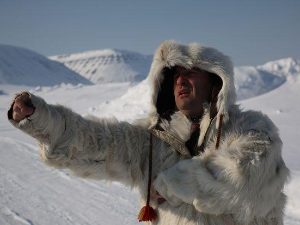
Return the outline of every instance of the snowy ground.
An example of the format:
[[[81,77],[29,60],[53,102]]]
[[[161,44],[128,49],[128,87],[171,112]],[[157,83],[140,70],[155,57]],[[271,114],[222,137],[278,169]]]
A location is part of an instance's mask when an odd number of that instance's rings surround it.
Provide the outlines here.
[[[149,109],[149,88],[145,80],[137,85],[126,83],[84,86],[80,85],[62,85],[51,87],[24,87],[9,85],[0,85],[0,197],[0,224],[27,225],[40,224],[44,225],[93,224],[138,224],[136,217],[139,211],[137,193],[129,190],[118,183],[114,183],[109,186],[103,182],[78,179],[71,176],[65,171],[51,169],[40,162],[36,153],[37,148],[33,140],[10,125],[6,118],[6,111],[14,93],[23,90],[30,90],[37,95],[42,96],[48,103],[58,103],[69,106],[77,112],[81,114],[91,113],[100,116],[113,116],[130,121],[145,116]],[[300,224],[300,166],[299,162],[300,154],[298,141],[300,136],[299,126],[300,122],[300,108],[299,104],[300,92],[300,81],[299,77],[289,77],[283,85],[263,95],[240,102],[245,109],[253,109],[260,110],[269,115],[279,128],[284,143],[283,156],[285,161],[292,172],[292,181],[286,186],[285,191],[289,198],[286,210],[285,224],[295,225]]]
[[[137,224],[137,215],[139,211],[137,194],[128,190],[118,183],[110,184],[88,180],[84,180],[69,176],[67,171],[54,170],[41,163],[37,155],[37,148],[34,141],[26,135],[12,127],[6,119],[6,114],[7,108],[13,97],[13,93],[23,90],[30,90],[34,93],[43,97],[50,103],[58,103],[72,107],[76,111],[80,113],[84,113],[86,109],[102,102],[106,102],[119,97],[125,93],[132,85],[128,83],[122,83],[118,84],[111,84],[87,86],[78,86],[66,85],[51,87],[42,87],[38,88],[7,85],[0,85],[0,88],[5,94],[0,95],[0,156],[0,224],[3,225],[31,225],[35,224],[48,225],[58,224],[62,225],[85,224]]]

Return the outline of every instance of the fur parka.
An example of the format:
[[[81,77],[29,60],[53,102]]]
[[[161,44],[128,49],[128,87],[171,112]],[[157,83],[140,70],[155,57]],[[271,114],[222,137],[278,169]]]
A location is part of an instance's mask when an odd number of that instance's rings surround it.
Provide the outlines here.
[[[260,112],[252,111],[242,111],[235,103],[235,95],[233,67],[229,58],[214,48],[202,46],[198,44],[182,45],[171,40],[162,43],[155,53],[149,76],[152,87],[152,108],[148,118],[137,120],[132,124],[111,119],[98,118],[91,116],[84,118],[64,106],[48,104],[41,98],[29,93],[30,99],[35,109],[35,113],[19,122],[12,120],[12,106],[8,112],[8,118],[13,125],[36,139],[39,146],[39,155],[43,162],[55,168],[67,168],[75,175],[86,178],[121,182],[140,191],[142,206],[145,202],[147,194],[149,146],[150,131],[153,135],[153,165],[152,172],[154,180],[153,187],[167,200],[159,205],[156,198],[151,198],[150,204],[158,212],[158,217],[152,224],[244,225],[283,224],[283,216],[286,197],[282,191],[289,174],[281,155],[282,142],[276,127],[268,117]],[[176,66],[191,68],[196,67],[221,77],[222,87],[218,93],[216,105],[217,111],[215,116],[210,115],[210,103],[206,105],[205,113],[201,119],[198,146],[204,145],[204,151],[195,156],[191,155],[185,144],[191,137],[192,121],[179,111],[172,114],[168,120],[162,117],[162,112],[172,106],[174,99],[168,99],[166,81],[173,78],[166,71]],[[216,150],[216,144],[220,124],[222,124],[219,146]],[[221,115],[223,119],[220,123]]]

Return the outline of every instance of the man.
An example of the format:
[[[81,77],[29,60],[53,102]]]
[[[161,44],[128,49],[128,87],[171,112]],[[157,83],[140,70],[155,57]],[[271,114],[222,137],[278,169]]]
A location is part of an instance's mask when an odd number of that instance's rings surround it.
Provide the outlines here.
[[[214,48],[202,46],[198,44],[182,45],[172,41],[165,41],[156,51],[149,75],[152,88],[152,109],[147,119],[138,120],[132,124],[111,119],[104,119],[92,117],[84,118],[62,106],[49,105],[42,99],[29,93],[23,93],[16,98],[8,113],[9,119],[14,126],[29,134],[38,141],[40,158],[47,164],[57,168],[67,168],[79,177],[117,181],[139,189],[142,202],[147,203],[139,215],[140,220],[150,220],[154,224],[258,224],[283,224],[283,211],[286,200],[282,190],[289,173],[281,157],[282,144],[277,129],[267,116],[259,112],[251,111],[242,112],[235,103],[235,93],[232,63],[229,58]],[[157,213],[157,218],[151,209],[150,204]]]

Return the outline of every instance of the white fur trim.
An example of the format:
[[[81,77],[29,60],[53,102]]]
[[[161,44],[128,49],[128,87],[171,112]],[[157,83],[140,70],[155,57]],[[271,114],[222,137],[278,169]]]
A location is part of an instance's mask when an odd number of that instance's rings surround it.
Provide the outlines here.
[[[160,125],[164,130],[171,133],[175,136],[180,138],[182,142],[183,143],[189,140],[192,132],[191,133],[191,129],[192,123],[191,122],[182,112],[178,111],[171,116],[171,120],[170,122],[166,120],[162,119]]]

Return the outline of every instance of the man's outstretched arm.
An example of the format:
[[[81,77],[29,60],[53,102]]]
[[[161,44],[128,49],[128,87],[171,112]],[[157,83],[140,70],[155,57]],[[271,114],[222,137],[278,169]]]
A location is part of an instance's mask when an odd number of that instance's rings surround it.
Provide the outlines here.
[[[8,112],[8,119],[15,127],[23,131],[36,139],[39,146],[39,155],[44,162],[49,165],[58,168],[68,168],[75,174],[82,177],[97,179],[104,179],[114,181],[119,181],[134,187],[141,178],[144,170],[141,165],[147,165],[147,161],[146,157],[141,157],[143,154],[148,155],[149,141],[149,133],[144,127],[134,126],[126,122],[119,122],[115,119],[100,119],[92,116],[85,118],[73,112],[69,109],[63,106],[47,104],[43,99],[27,92],[25,92],[17,96]]]

